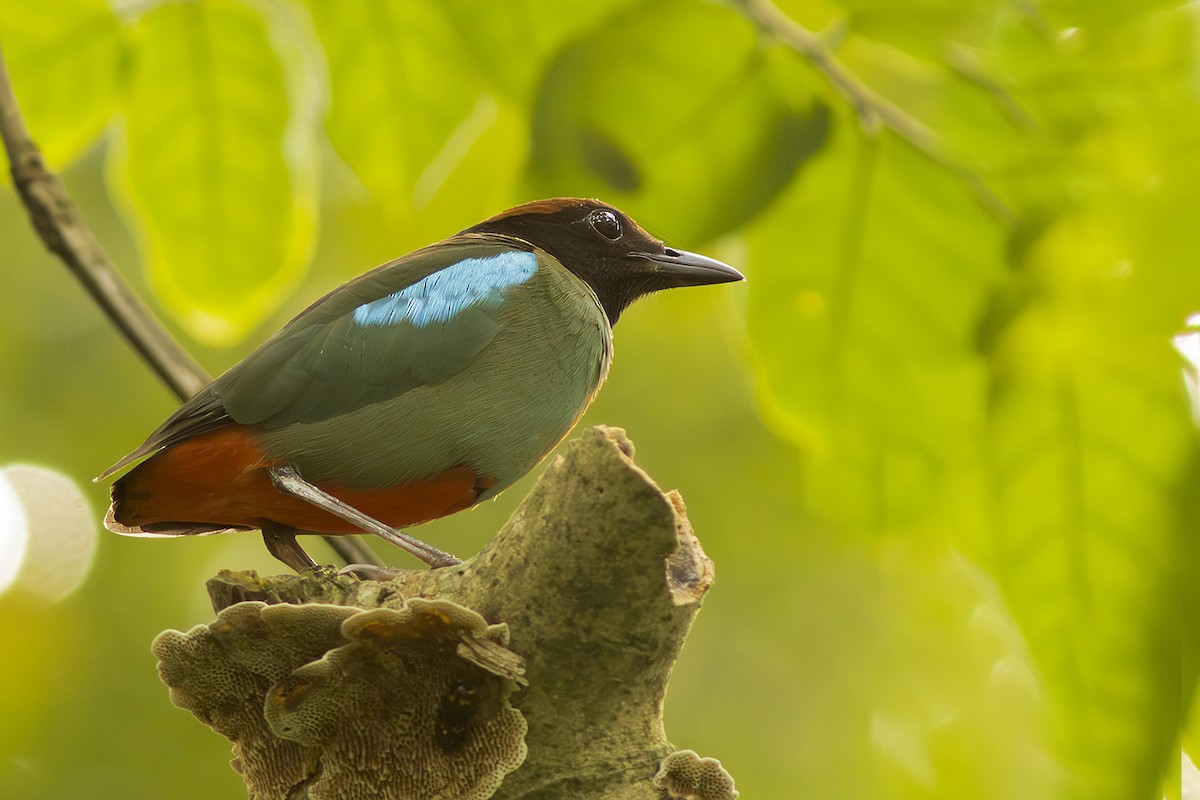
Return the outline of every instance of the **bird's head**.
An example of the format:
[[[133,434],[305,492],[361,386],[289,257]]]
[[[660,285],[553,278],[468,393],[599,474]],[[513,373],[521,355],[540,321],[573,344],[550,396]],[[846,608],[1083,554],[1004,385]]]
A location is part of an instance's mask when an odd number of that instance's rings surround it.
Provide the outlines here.
[[[465,233],[497,233],[521,239],[547,252],[592,288],[612,325],[626,307],[641,296],[668,288],[712,284],[743,280],[743,274],[724,263],[701,255],[671,248],[649,234],[620,210],[596,200],[573,198],[552,198],[517,206],[469,228]]]

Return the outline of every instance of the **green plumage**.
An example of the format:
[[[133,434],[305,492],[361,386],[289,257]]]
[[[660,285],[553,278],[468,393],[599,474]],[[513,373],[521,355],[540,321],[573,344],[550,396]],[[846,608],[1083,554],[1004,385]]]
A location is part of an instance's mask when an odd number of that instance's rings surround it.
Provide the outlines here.
[[[470,466],[477,474],[496,483],[487,494],[499,492],[534,466],[574,425],[605,377],[611,360],[611,331],[597,300],[585,284],[548,255],[537,252],[538,272],[530,282],[512,288],[490,331],[474,320],[461,329],[458,316],[440,337],[447,356],[425,353],[424,358],[457,362],[463,352],[477,351],[463,368],[418,385],[393,383],[404,388],[377,402],[363,404],[337,415],[263,431],[261,439],[268,453],[285,454],[308,480],[337,482],[363,488],[374,488],[437,474],[454,466]]]
[[[533,467],[573,426],[604,379],[611,359],[611,329],[592,289],[552,257],[523,241],[496,234],[462,234],[369,271],[318,301],[187,403],[123,463],[230,421],[254,426],[266,454],[287,459],[308,481],[377,489],[465,465],[493,484],[487,494],[497,493]],[[443,322],[418,326],[403,317],[388,325],[362,325],[354,317],[355,309],[388,296],[465,259],[484,259],[515,250],[534,253],[538,269],[529,281],[506,288],[500,305],[468,305]]]

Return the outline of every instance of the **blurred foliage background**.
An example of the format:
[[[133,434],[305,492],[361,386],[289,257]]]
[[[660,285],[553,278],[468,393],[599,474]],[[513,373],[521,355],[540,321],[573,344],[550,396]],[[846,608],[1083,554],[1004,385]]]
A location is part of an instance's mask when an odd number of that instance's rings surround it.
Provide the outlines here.
[[[538,195],[595,195],[621,206],[669,243],[721,257],[747,272],[747,285],[655,296],[621,318],[612,378],[584,422],[626,426],[639,446],[638,459],[663,486],[680,488],[719,575],[674,675],[666,711],[671,741],[723,760],[746,798],[1177,798],[1180,744],[1195,754],[1200,734],[1184,729],[1197,680],[1196,534],[1200,517],[1200,447],[1172,338],[1199,307],[1200,66],[1197,4],[1146,0],[750,0],[715,3],[702,0],[194,0],[0,0],[0,37],[29,126],[117,263],[214,374],[323,292],[367,268]],[[224,741],[169,704],[147,648],[156,632],[210,619],[202,582],[220,567],[279,569],[253,534],[155,542],[101,535],[90,571],[66,600],[39,591],[90,545],[36,543],[0,602],[0,794],[7,798],[210,798],[243,796]],[[107,489],[88,480],[139,442],[175,404],[33,234],[11,188],[0,192],[0,464],[40,464],[74,479],[99,522]],[[482,508],[422,528],[421,536],[465,556],[497,529],[528,489],[532,477]]]

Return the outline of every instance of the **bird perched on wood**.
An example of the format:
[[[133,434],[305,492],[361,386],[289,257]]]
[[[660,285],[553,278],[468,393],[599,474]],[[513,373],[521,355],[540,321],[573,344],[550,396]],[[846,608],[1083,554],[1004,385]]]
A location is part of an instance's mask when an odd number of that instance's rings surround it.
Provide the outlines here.
[[[634,299],[662,289],[742,280],[740,272],[716,260],[667,247],[617,209],[595,200],[555,198],[517,206],[449,238],[382,265],[325,295],[172,414],[143,444],[104,473],[102,478],[146,458],[113,484],[106,527],[117,533],[142,536],[177,536],[259,529],[272,553],[298,571],[316,566],[295,541],[296,532],[347,534],[368,530],[379,534],[446,516],[497,494],[533,468],[575,425],[607,376],[613,352],[611,327]],[[428,547],[427,562],[454,563],[447,555]]]

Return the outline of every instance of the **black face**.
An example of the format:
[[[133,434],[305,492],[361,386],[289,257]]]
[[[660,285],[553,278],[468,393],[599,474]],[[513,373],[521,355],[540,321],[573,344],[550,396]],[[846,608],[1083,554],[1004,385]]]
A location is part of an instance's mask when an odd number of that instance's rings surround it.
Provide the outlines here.
[[[742,280],[742,275],[731,267],[703,256],[667,248],[619,210],[595,200],[556,198],[518,206],[468,229],[465,233],[493,232],[512,236],[528,242],[547,252],[593,288],[612,325],[629,304],[645,294],[668,288]]]

